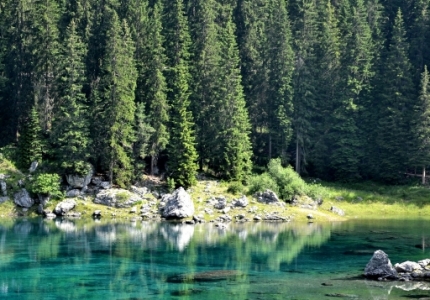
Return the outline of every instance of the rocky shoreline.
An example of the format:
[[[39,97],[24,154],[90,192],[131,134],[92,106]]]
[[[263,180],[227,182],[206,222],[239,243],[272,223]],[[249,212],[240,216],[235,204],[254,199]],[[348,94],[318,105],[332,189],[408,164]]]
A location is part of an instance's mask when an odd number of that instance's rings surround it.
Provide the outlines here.
[[[364,277],[371,279],[375,279],[379,281],[388,280],[407,281],[430,281],[430,259],[424,259],[417,262],[407,261],[393,265],[385,252],[381,250],[376,250],[369,262],[366,266],[364,272]]]

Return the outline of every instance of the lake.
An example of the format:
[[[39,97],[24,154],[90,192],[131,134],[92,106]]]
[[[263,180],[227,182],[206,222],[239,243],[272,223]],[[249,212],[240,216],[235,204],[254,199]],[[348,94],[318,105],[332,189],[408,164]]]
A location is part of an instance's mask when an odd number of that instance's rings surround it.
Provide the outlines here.
[[[430,250],[425,246],[430,244],[430,221],[421,220],[357,221],[324,224],[262,223],[228,224],[226,229],[219,229],[211,223],[194,226],[168,223],[108,223],[92,221],[48,220],[37,219],[33,220],[0,221],[0,299],[116,299],[120,300],[153,299],[360,299],[430,299],[430,283],[412,283],[368,281],[360,277],[374,250],[381,249],[387,253],[393,263],[430,258]]]

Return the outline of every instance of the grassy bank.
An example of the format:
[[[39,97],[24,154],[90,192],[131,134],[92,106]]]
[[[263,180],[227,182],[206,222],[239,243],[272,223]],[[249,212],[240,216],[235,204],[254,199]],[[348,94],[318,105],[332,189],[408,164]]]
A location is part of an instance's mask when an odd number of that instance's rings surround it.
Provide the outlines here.
[[[241,209],[235,208],[228,213],[233,216],[240,214],[251,220],[256,215],[271,214],[275,212],[281,216],[290,218],[296,221],[307,222],[307,214],[312,214],[317,222],[328,221],[341,221],[349,219],[380,218],[404,219],[413,218],[430,218],[430,187],[417,185],[389,186],[383,185],[372,182],[364,182],[353,184],[347,184],[320,182],[316,183],[310,180],[306,183],[288,170],[275,166],[272,173],[266,176],[257,175],[253,178],[255,182],[271,185],[281,193],[288,195],[294,189],[283,189],[283,182],[292,182],[293,188],[309,195],[320,198],[324,201],[317,211],[288,205],[284,208],[259,203],[249,195],[252,186],[244,187],[229,183],[207,178],[199,180],[197,185],[192,187],[189,191],[195,204],[195,214],[203,216],[207,221],[215,219],[223,213],[214,209],[210,215],[204,211],[208,208],[207,201],[210,197],[225,196],[228,203],[238,198],[243,194],[248,193],[249,204],[247,208]],[[78,205],[74,210],[83,214],[83,218],[90,217],[94,210],[101,210],[105,219],[128,219],[138,216],[140,206],[156,199],[145,200],[137,205],[137,213],[130,213],[131,208],[120,209],[94,204],[92,197],[88,197],[76,199]],[[17,184],[18,180],[25,180],[25,175],[16,168],[11,158],[13,150],[3,148],[3,154],[0,158],[0,174],[4,174],[7,178],[8,194],[10,198],[20,188]],[[36,216],[35,207],[27,210],[17,207],[10,200],[0,205],[0,218],[10,218],[14,216]],[[339,216],[329,211],[333,205],[345,211],[345,217]],[[50,201],[47,208],[52,210],[61,199]],[[166,187],[162,184],[155,188],[162,192],[166,192]],[[277,187],[271,180],[277,176],[280,182]]]

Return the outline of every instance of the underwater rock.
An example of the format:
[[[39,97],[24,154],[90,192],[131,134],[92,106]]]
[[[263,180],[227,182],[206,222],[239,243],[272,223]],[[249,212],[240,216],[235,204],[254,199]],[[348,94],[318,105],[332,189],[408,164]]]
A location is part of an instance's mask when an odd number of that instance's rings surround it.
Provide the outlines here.
[[[167,282],[172,283],[197,282],[207,282],[227,280],[231,280],[244,275],[240,272],[235,270],[215,270],[213,271],[208,271],[196,273],[189,273],[174,275],[167,278]]]

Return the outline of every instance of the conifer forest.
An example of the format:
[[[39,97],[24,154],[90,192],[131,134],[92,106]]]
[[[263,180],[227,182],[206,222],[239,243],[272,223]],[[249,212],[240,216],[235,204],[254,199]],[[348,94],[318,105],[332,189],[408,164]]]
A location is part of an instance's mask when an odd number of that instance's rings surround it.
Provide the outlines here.
[[[0,5],[0,146],[15,145],[20,168],[27,169],[35,159],[46,170],[60,174],[85,173],[90,168],[105,174],[118,186],[126,186],[143,174],[164,174],[179,186],[192,186],[201,170],[225,180],[244,182],[249,174],[263,169],[272,158],[280,158],[284,165],[291,164],[299,174],[337,181],[372,180],[395,184],[407,173],[423,173],[430,164],[430,0],[1,0]]]

